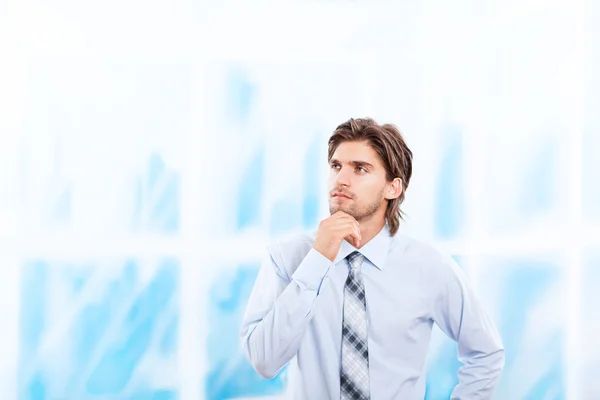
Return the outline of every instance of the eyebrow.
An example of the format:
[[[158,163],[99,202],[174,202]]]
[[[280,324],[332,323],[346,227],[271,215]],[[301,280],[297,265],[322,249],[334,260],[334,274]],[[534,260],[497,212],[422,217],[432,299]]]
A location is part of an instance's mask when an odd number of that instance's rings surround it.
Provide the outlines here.
[[[365,167],[373,169],[374,167],[373,165],[367,162],[363,161],[353,160],[354,161],[349,161],[349,165],[350,164],[356,167]],[[338,164],[342,164],[336,159],[331,159],[330,162],[330,164],[334,164],[332,163]]]

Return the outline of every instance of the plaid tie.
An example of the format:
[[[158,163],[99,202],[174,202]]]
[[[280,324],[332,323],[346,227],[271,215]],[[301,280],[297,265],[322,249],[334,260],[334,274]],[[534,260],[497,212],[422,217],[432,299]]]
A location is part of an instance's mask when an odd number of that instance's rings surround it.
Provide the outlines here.
[[[341,378],[341,400],[369,400],[369,381],[366,308],[365,293],[363,279],[360,268],[365,256],[354,250],[347,258],[350,265],[350,271],[345,285],[344,297],[342,337]]]

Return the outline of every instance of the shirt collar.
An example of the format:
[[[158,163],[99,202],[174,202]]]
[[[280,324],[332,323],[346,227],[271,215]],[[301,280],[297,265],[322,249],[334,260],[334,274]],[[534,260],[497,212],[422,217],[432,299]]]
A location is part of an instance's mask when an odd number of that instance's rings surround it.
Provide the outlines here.
[[[380,270],[384,269],[388,254],[391,238],[388,227],[386,223],[379,233],[360,249],[356,249],[354,246],[345,240],[343,240],[334,262],[336,264],[345,258],[354,251],[358,251],[362,254],[376,267]]]

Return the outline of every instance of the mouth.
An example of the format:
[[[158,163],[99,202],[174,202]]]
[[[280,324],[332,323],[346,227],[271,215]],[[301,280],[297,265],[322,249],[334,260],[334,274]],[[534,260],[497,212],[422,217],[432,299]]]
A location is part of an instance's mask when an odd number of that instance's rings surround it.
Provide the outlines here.
[[[342,198],[349,199],[351,198],[347,196],[340,193],[334,193],[332,197],[335,198]]]

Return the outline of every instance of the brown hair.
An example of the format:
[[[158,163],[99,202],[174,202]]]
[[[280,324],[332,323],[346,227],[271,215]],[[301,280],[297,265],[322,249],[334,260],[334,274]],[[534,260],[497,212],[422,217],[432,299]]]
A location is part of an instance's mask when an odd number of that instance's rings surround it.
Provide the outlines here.
[[[406,191],[412,174],[412,153],[406,144],[401,133],[397,127],[391,124],[378,125],[372,118],[351,119],[337,126],[330,139],[328,146],[328,161],[330,161],[336,149],[342,142],[353,141],[366,141],[378,154],[386,170],[386,179],[390,182],[396,177],[402,180],[402,191],[399,197],[389,200],[385,216],[392,237],[397,233],[400,223],[400,219],[404,220],[403,215],[407,215],[399,207],[404,200]]]

